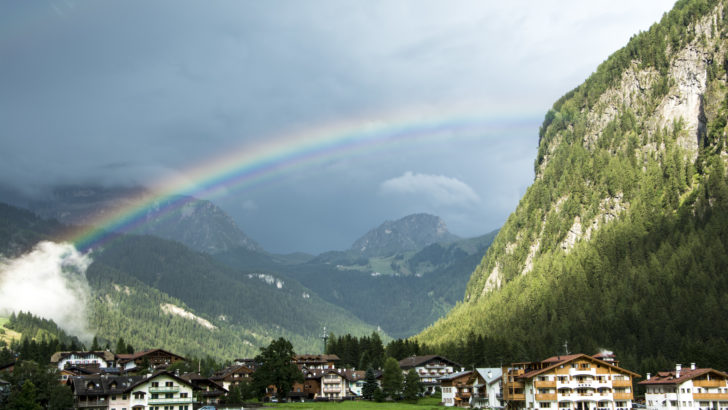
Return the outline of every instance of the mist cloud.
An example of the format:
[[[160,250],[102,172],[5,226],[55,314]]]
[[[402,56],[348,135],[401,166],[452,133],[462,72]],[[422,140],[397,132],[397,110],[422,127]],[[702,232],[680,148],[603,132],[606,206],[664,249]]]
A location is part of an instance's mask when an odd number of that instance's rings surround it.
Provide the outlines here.
[[[12,312],[25,311],[46,319],[51,319],[67,332],[86,340],[90,340],[91,334],[88,325],[88,315],[87,308],[90,297],[90,289],[84,273],[93,260],[87,255],[81,254],[70,243],[56,243],[44,241],[40,243],[29,253],[14,259],[0,259],[0,314],[8,315]]]
[[[456,178],[449,177],[442,175],[434,175],[415,173],[407,171],[402,176],[390,179],[381,183],[380,188],[381,192],[387,194],[391,193],[400,194],[412,194],[423,195],[427,197],[437,205],[469,205],[478,203],[481,199],[472,188],[465,183]]]

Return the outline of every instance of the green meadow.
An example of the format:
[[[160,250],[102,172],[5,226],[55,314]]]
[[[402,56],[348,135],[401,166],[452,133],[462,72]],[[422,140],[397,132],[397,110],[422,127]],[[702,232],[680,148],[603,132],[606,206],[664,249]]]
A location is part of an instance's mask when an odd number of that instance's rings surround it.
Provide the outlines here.
[[[382,403],[366,401],[319,402],[293,403],[283,403],[265,406],[269,407],[284,408],[302,410],[396,410],[420,410],[442,408],[439,404],[441,399],[437,397],[425,398],[419,400],[415,403],[409,402],[382,402]]]

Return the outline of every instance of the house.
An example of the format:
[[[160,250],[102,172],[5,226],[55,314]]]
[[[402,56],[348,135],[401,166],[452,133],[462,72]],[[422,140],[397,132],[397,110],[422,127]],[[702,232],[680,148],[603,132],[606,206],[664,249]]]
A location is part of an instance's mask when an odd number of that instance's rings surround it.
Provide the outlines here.
[[[186,361],[184,357],[175,354],[161,349],[151,349],[147,350],[143,350],[132,354],[118,354],[117,356],[118,366],[125,371],[129,371],[141,367],[146,361],[152,369],[165,368],[169,365],[179,361]]]
[[[195,391],[195,394],[198,402],[202,404],[212,404],[212,405],[220,403],[220,398],[228,393],[228,390],[220,383],[211,378],[207,378],[197,373],[186,373],[180,376],[180,377],[192,384]]]
[[[477,368],[473,375],[470,383],[472,386],[472,395],[470,403],[472,407],[479,408],[499,409],[503,407],[502,400],[502,368]]]
[[[117,376],[99,375],[74,377],[69,381],[74,395],[74,407],[95,410],[120,410],[125,409],[132,410],[172,408],[182,410],[192,410],[195,399],[193,395],[194,386],[187,381],[171,373],[163,371],[144,376]]]
[[[435,355],[426,355],[424,356],[412,356],[399,361],[399,366],[405,373],[410,369],[414,368],[418,374],[427,394],[433,394],[439,385],[438,378],[462,371],[462,366],[441,356]]]
[[[257,364],[254,359],[250,358],[240,358],[234,360],[234,364],[238,365],[242,365],[247,367],[253,371],[255,371],[257,367]]]
[[[344,369],[306,369],[304,372],[304,382],[302,386],[302,392],[297,391],[298,386],[294,386],[293,391],[294,395],[291,397],[299,397],[298,393],[303,393],[302,398],[313,399],[340,400],[353,398],[358,395],[352,390],[351,386],[364,377],[364,372],[358,372],[354,370]]]
[[[645,402],[647,410],[688,409],[723,409],[728,408],[728,374],[709,368],[696,368],[695,363],[691,363],[690,368],[683,369],[680,364],[676,365],[675,370],[659,372],[653,377],[648,373],[645,380],[638,384],[646,387],[645,396]]]
[[[632,381],[640,375],[617,366],[618,362],[612,360],[608,362],[585,354],[573,354],[552,357],[539,362],[531,362],[515,363],[503,370],[503,401],[506,407],[514,409],[533,408],[567,410],[618,410],[631,408],[633,398]]]
[[[17,362],[14,361],[0,365],[0,373],[4,373],[3,372],[12,374],[16,363]]]
[[[112,409],[119,410],[123,408],[129,408],[129,389],[136,383],[142,380],[143,376],[113,376],[92,375],[88,376],[75,376],[68,380],[68,382],[74,394],[74,408],[79,408],[95,410],[96,409]]]
[[[223,386],[225,390],[230,390],[230,388],[237,385],[246,380],[250,380],[254,371],[247,366],[235,364],[216,372],[210,379]]]
[[[62,370],[68,367],[82,367],[99,369],[103,368],[114,367],[116,358],[115,354],[107,350],[105,351],[67,351],[55,352],[50,359],[50,363],[56,366],[58,370]]]
[[[461,407],[468,407],[471,399],[473,386],[467,383],[471,380],[471,377],[474,372],[470,370],[453,373],[442,377],[438,379],[441,387],[442,397],[442,403],[446,406],[450,407],[454,406]]]
[[[357,397],[362,397],[363,392],[363,388],[366,382],[366,371],[353,370],[351,373],[351,378],[349,381],[349,389],[352,394]],[[375,377],[377,373],[375,370]],[[381,374],[381,372],[378,373]]]
[[[1,404],[2,405],[10,394],[11,388],[11,386],[10,382],[0,379],[0,406]]]

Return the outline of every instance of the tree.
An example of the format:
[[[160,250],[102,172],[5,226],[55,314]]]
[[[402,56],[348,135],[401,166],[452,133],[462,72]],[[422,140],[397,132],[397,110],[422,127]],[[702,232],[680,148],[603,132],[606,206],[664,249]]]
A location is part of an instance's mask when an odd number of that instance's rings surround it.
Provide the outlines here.
[[[94,336],[90,350],[91,351],[97,351],[101,350],[101,347],[99,345],[98,341],[97,336]]]
[[[253,375],[253,381],[260,397],[263,397],[268,386],[275,386],[277,397],[282,400],[291,390],[295,382],[304,382],[303,375],[298,368],[294,361],[295,354],[291,343],[282,337],[272,342],[267,348],[261,348],[261,353],[255,357],[255,361],[260,364]]]
[[[123,337],[119,337],[119,338],[116,344],[115,353],[120,354],[127,353],[127,346],[124,341]]]
[[[382,389],[385,397],[395,397],[401,391],[403,380],[402,370],[400,369],[398,361],[392,357],[388,357],[384,364],[382,378]]]
[[[20,389],[12,391],[8,399],[7,406],[7,410],[41,410],[42,406],[38,404],[36,396],[38,391],[32,381],[26,380]]]
[[[414,368],[411,368],[407,373],[405,377],[404,384],[403,395],[405,400],[416,400],[418,396],[423,390],[421,379]]]
[[[365,379],[365,383],[362,389],[362,395],[364,399],[369,400],[373,400],[375,391],[379,388],[374,371],[370,366],[366,372]]]

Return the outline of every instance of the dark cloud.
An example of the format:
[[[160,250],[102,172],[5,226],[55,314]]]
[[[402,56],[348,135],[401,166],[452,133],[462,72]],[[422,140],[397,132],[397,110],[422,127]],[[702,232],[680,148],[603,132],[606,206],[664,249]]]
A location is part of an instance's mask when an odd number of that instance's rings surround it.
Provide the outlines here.
[[[477,235],[500,226],[532,180],[539,120],[552,102],[579,83],[610,53],[623,45],[634,32],[646,29],[671,6],[665,1],[493,1],[322,1],[224,2],[160,1],[91,2],[45,0],[36,2],[1,2],[0,12],[0,194],[38,193],[52,184],[92,183],[133,185],[172,175],[184,176],[188,168],[267,138],[352,118],[386,119],[394,112],[420,112],[422,117],[445,112],[483,115],[494,123],[473,134],[454,128],[436,143],[392,144],[370,153],[354,152],[285,173],[261,185],[233,191],[216,199],[253,238],[272,251],[318,251],[347,247],[355,238],[383,221],[415,212],[438,212],[458,235]],[[480,201],[467,209],[422,195],[381,195],[380,184],[409,173],[463,183]]]

